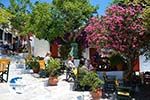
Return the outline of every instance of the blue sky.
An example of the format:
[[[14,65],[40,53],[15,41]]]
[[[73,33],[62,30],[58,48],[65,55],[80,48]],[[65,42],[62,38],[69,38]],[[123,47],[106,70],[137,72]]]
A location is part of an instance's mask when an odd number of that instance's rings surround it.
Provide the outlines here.
[[[91,0],[92,5],[98,5],[99,6],[98,13],[100,15],[104,15],[107,5],[108,7],[109,5],[112,1],[113,0]]]
[[[99,6],[98,13],[100,15],[104,15],[105,13],[106,7],[110,4],[112,0],[90,0],[92,5],[98,5]],[[0,1],[2,1],[3,4],[7,6],[9,5],[9,0],[1,0]],[[52,0],[39,0],[42,2],[49,2]],[[38,0],[30,0],[34,2]]]

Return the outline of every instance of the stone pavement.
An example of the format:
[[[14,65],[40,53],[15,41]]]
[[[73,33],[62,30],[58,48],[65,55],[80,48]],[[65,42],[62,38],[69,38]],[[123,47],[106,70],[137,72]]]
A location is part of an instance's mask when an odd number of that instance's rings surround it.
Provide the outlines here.
[[[25,69],[24,60],[22,57],[17,56],[11,58],[10,70],[9,75],[9,79],[8,83],[0,83],[0,100],[90,100],[90,96],[89,92],[80,92],[72,91],[71,87],[72,87],[71,83],[64,81],[63,80],[65,76],[66,75],[63,75],[59,77],[59,81],[57,86],[47,86],[47,82],[48,78],[37,78],[38,75],[34,74],[29,70],[27,70]],[[20,77],[19,78],[21,79],[16,80],[16,83],[10,83],[11,79],[16,78]]]
[[[9,73],[9,79],[8,83],[0,83],[0,100],[91,100],[91,98],[90,93],[86,91],[84,92],[72,91],[72,88],[73,84],[68,82],[64,81],[65,77],[65,74],[59,77],[59,81],[57,86],[48,86],[47,84],[48,78],[38,78],[38,74],[33,74],[31,70],[27,70],[25,67],[25,62],[23,57],[21,56],[14,56],[10,58],[11,60],[10,68]],[[99,100],[115,100],[114,94],[108,98],[102,98]],[[11,83],[13,78],[14,79],[17,78],[19,79],[15,81],[17,82],[15,83]]]

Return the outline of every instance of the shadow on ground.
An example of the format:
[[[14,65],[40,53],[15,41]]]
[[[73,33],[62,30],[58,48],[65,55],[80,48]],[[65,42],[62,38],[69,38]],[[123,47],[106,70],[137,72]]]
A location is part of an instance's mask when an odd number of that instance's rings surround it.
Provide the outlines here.
[[[144,86],[140,86],[139,89],[140,89],[138,93],[136,93],[135,99],[138,100],[150,100],[150,84],[149,86],[143,85]]]

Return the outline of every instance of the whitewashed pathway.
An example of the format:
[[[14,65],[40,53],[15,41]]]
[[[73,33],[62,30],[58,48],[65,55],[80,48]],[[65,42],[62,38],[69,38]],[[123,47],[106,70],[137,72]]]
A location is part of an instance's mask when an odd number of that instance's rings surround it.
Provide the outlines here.
[[[17,58],[17,56],[12,58],[11,57],[11,61],[9,75],[9,79],[8,83],[0,83],[0,100],[90,100],[90,97],[89,92],[80,92],[72,91],[71,88],[72,84],[65,81],[63,81],[65,75],[60,76],[59,78],[59,82],[57,86],[47,86],[47,78],[36,78],[37,75],[36,74],[32,74],[29,70],[25,70],[24,67],[24,59],[18,56]],[[23,79],[18,79],[15,84],[10,83],[11,79],[16,77],[20,77]]]

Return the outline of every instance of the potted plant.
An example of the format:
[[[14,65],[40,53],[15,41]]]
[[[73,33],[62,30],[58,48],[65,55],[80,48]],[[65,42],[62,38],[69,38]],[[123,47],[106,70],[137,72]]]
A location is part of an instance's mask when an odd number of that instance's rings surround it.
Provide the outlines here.
[[[78,71],[77,78],[74,82],[74,85],[73,90],[78,91],[85,91],[86,90],[84,86],[81,86],[81,82],[80,84],[81,80],[83,80],[83,77],[89,72],[85,69],[80,67],[78,67]]]
[[[88,72],[88,73],[84,75],[82,79],[80,81],[80,85],[84,87],[86,91],[87,90],[90,91],[91,95],[93,99],[94,100],[99,100],[101,98],[102,94],[102,87],[101,89],[103,82],[98,76],[95,72]]]
[[[57,59],[51,58],[48,62],[46,66],[46,69],[45,70],[47,74],[49,77],[48,84],[53,86],[57,85],[58,81],[58,76],[61,74],[59,73],[60,67],[60,61]]]
[[[26,63],[26,64],[30,69],[31,67],[34,73],[38,73],[40,69],[40,67],[38,59],[36,57],[32,57],[32,58],[27,60]]]

